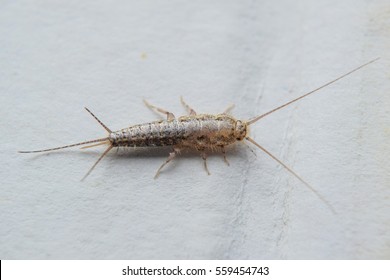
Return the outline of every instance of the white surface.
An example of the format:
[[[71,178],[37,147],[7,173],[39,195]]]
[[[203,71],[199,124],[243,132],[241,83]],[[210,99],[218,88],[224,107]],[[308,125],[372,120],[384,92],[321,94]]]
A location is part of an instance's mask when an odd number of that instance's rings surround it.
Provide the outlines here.
[[[0,259],[169,259],[184,258],[207,259],[390,258],[390,248],[389,91],[390,5],[384,1],[166,1],[2,1],[0,12],[0,72],[1,136]],[[199,112],[217,113],[235,102],[234,117],[246,119],[267,111],[320,85],[379,55],[381,60],[315,95],[266,118],[251,127],[252,136],[317,188],[338,212],[336,216],[302,184],[260,151],[256,150],[257,158],[242,144],[228,154],[231,166],[227,168],[220,155],[209,156],[209,166],[212,176],[207,176],[198,156],[184,155],[164,170],[158,180],[153,180],[154,173],[167,156],[167,152],[132,151],[109,154],[84,183],[79,181],[104,148],[83,151],[76,149],[47,154],[16,154],[17,150],[46,148],[105,136],[105,132],[82,108],[86,105],[112,129],[119,129],[132,124],[154,120],[157,116],[142,105],[142,97],[179,115],[185,113],[179,102],[180,94]]]

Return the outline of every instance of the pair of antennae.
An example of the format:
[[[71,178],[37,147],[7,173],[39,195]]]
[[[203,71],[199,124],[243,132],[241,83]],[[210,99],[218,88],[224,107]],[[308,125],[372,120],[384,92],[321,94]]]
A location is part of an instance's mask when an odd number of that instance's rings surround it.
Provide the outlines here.
[[[364,67],[378,60],[379,56],[378,58],[372,60],[355,68],[352,70],[325,84],[307,93],[284,104],[268,112],[258,116],[252,118],[246,122],[248,126],[273,113],[316,92],[340,80]],[[245,139],[255,145],[277,162],[283,166],[287,170],[304,184],[310,189],[331,209],[334,214],[336,212],[327,200],[323,197],[309,184],[305,181],[296,173],[290,168],[263,147],[257,143],[251,138],[247,136]],[[81,148],[88,148],[105,144],[110,144],[108,137],[106,137],[78,143],[54,148],[48,149],[39,150],[31,151],[19,151],[19,153],[32,153],[45,152],[63,149],[71,147],[95,143],[98,144],[89,145]],[[96,166],[108,152],[112,149],[113,145],[110,145],[99,158],[83,178],[82,181],[89,175]],[[105,125],[87,108],[85,108],[102,126],[108,133],[113,132]]]
[[[378,60],[379,56],[378,58],[372,60],[350,71],[327,83],[301,96],[290,101],[267,112],[261,115],[252,118],[245,123],[248,125],[250,125],[271,114],[285,107],[306,97],[334,83],[368,65]],[[280,160],[259,144],[251,138],[248,135],[245,139],[253,144],[259,148],[269,156],[281,165],[311,190],[319,199],[323,201],[334,214],[336,214],[335,210],[327,200],[314,188],[308,183],[304,180],[295,172]]]

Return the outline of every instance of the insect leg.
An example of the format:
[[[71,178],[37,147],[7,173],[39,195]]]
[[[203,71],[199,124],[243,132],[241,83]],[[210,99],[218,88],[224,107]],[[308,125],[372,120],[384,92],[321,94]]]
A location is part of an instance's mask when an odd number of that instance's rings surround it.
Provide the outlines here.
[[[155,175],[154,178],[155,180],[158,177],[163,167],[175,158],[178,153],[179,155],[180,149],[178,148],[173,148],[173,152],[170,153],[169,156],[165,162],[160,166]]]
[[[180,99],[183,106],[185,107],[189,114],[189,115],[193,116],[191,115],[197,115],[197,114],[194,109],[193,109],[187,104],[185,102],[182,96],[181,95]]]
[[[211,175],[211,172],[210,174],[207,164],[207,160],[206,162],[207,158],[207,154],[205,152],[201,152],[201,156],[203,160],[204,164],[204,167],[208,175]]]
[[[145,99],[143,100],[145,104],[149,109],[154,110],[157,112],[159,112],[167,115],[167,120],[174,120],[175,118],[174,114],[163,109],[157,107],[153,105],[152,105],[145,100]]]
[[[224,110],[223,114],[229,114],[229,112],[233,109],[235,105],[233,104],[232,104]]]
[[[230,166],[230,164],[227,159],[226,157],[226,153],[224,145],[223,147],[222,145],[221,149],[224,159],[225,163],[229,166]]]

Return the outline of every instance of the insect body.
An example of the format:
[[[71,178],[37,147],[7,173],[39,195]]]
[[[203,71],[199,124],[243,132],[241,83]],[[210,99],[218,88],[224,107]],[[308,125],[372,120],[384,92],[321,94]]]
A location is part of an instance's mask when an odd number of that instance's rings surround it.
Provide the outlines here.
[[[183,147],[192,148],[199,150],[210,148],[221,147],[232,144],[237,141],[243,140],[246,134],[246,126],[241,122],[226,114],[212,115],[201,114],[203,115],[186,116],[175,119],[163,121],[158,121],[134,126],[118,131],[110,133],[108,137],[113,146],[129,146],[138,147],[161,146],[172,146],[179,145]]]
[[[206,172],[210,174],[207,165],[207,152],[211,150],[218,150],[222,152],[225,162],[229,164],[226,158],[225,151],[225,147],[240,141],[248,141],[256,146],[288,170],[293,175],[309,188],[325,203],[334,211],[330,205],[317,191],[290,168],[264,148],[248,136],[248,127],[262,118],[316,92],[321,89],[339,80],[373,62],[377,60],[378,58],[360,66],[314,90],[284,104],[264,114],[254,117],[247,121],[236,119],[230,115],[228,113],[232,107],[227,108],[223,113],[215,115],[207,114],[198,114],[188,105],[181,98],[181,101],[187,110],[189,115],[177,118],[170,112],[147,103],[144,99],[145,104],[151,109],[166,115],[167,120],[157,121],[135,125],[116,131],[112,131],[105,125],[89,110],[85,108],[104,128],[108,133],[107,137],[69,145],[49,149],[32,151],[21,151],[21,153],[31,153],[52,151],[77,146],[92,144],[82,148],[86,148],[106,144],[109,146],[87,173],[83,179],[87,177],[104,156],[114,147],[153,147],[172,146],[172,151],[167,159],[156,172],[155,178],[159,175],[162,168],[171,161],[184,149],[195,149],[199,152],[203,160]]]

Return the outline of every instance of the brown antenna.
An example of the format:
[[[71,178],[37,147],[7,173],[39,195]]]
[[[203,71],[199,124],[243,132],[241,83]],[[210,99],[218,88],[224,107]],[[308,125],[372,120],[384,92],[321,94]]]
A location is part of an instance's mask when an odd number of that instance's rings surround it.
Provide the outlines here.
[[[251,118],[248,122],[247,120],[247,125],[250,125],[265,117],[266,116],[271,114],[293,103],[310,95],[342,79],[360,69],[378,60],[380,57],[377,58],[372,60],[362,65],[361,65],[354,69],[323,85],[303,95],[284,104],[268,112],[258,116]]]

